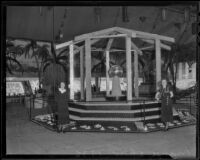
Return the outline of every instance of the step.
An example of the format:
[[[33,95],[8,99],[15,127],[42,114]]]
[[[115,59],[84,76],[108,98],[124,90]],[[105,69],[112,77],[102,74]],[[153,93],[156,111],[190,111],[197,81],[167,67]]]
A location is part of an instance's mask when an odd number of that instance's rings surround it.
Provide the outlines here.
[[[145,113],[145,116],[158,115],[160,114],[160,108],[153,108],[142,110],[144,109],[132,110],[86,110],[73,108],[69,108],[69,113],[73,115],[75,115],[81,117],[104,117],[121,118],[119,117],[126,118],[130,118],[134,117],[134,118],[138,117],[142,117]]]
[[[140,117],[132,118],[134,117],[128,118],[121,118],[105,117],[81,117],[69,114],[71,115],[69,116],[71,120],[80,121],[97,121],[95,122],[102,121],[108,121],[112,122],[110,121],[123,122],[129,122],[144,121],[144,117]],[[152,120],[159,119],[162,117],[159,115],[154,115],[150,116],[146,116],[145,119],[146,120]],[[176,113],[172,115],[174,116],[172,117],[176,117],[179,115]]]
[[[143,117],[133,118],[114,118],[108,117],[104,118],[94,117],[81,117],[69,114],[71,115],[69,116],[71,120],[82,121],[97,121],[95,122],[102,121],[111,121],[126,122],[132,122],[141,121],[145,119]],[[146,120],[151,119],[156,119],[160,118],[160,115],[156,115],[152,116],[149,116],[145,118]]]
[[[67,108],[71,111],[83,113],[139,113],[145,109],[143,109],[129,110],[89,110],[79,109],[71,107]],[[157,107],[158,108],[149,108],[144,110],[147,112],[153,111],[157,111],[161,109]]]
[[[144,104],[140,102],[141,103],[136,102],[132,103],[125,103],[119,102],[115,103],[107,102],[89,102],[88,103],[84,102],[77,102],[69,103],[69,107],[78,109],[89,110],[135,110],[143,108],[147,109],[150,108],[156,108],[161,106],[161,103],[159,103],[156,101],[151,101],[149,102]]]

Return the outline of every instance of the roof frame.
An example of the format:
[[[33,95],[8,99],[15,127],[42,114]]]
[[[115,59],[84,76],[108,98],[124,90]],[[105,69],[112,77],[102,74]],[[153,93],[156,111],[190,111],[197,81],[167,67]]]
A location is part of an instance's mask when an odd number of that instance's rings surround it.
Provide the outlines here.
[[[121,34],[125,34],[133,38],[139,37],[137,38],[152,39],[158,39],[164,41],[166,41],[174,43],[175,41],[175,39],[171,37],[155,34],[150,33],[146,32],[138,31],[130,29],[128,29],[120,27],[113,27],[111,28],[105,29],[94,32],[83,34],[75,37],[74,40],[77,41],[83,40],[89,38],[91,38],[101,36],[98,38],[103,38],[110,35],[110,36],[113,35],[117,36],[118,35],[111,33],[114,32],[119,32]]]

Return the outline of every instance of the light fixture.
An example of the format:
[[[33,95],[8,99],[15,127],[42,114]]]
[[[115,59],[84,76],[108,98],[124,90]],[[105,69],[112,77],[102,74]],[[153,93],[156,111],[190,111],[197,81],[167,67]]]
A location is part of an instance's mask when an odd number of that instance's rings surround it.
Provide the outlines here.
[[[66,18],[67,16],[67,7],[64,12],[64,14],[63,18]]]
[[[99,24],[101,21],[101,8],[100,7],[96,7],[94,8],[94,12],[95,18],[94,16],[95,20],[95,23]]]
[[[63,34],[61,30],[60,29],[59,34],[60,39],[62,39],[64,35]]]
[[[165,21],[166,19],[166,9],[164,8],[163,7],[161,11],[162,15],[162,21]]]
[[[190,7],[189,9],[188,7],[184,9],[184,22],[189,22],[190,20]]]
[[[43,7],[39,7],[40,12],[40,16],[44,15],[43,14]]]
[[[128,11],[128,7],[124,6],[123,8],[122,6],[122,21],[125,22],[129,22]]]

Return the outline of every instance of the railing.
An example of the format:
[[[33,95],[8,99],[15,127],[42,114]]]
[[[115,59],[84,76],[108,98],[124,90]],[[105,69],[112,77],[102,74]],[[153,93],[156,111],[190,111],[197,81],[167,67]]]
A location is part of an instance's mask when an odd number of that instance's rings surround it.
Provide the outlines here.
[[[19,95],[15,95],[9,96],[11,95],[7,96],[6,97],[6,102],[9,103],[23,103],[24,101],[24,99],[25,95],[17,94]]]
[[[177,104],[177,110],[179,111],[183,111],[183,110],[188,112],[192,115],[196,114],[192,112],[192,110],[193,108],[196,112],[197,106],[197,98],[195,94],[196,94],[196,93],[193,95],[191,94],[184,97],[182,97],[176,96],[176,103],[174,104]]]
[[[44,108],[44,104],[46,103],[47,105],[47,99],[40,97],[36,97],[33,95],[29,96],[31,97],[25,97],[25,98],[24,102],[25,100],[25,105],[28,110],[29,118],[31,121],[32,119],[32,114],[34,109],[40,109],[40,107],[38,108],[35,106],[42,106],[41,109]],[[39,100],[41,101],[38,101]]]
[[[49,114],[53,115],[55,118],[56,113],[54,112],[52,112],[52,107],[53,106],[46,106],[49,105],[56,105],[54,99],[49,99],[42,97],[39,98],[39,97],[32,96],[25,100],[28,101],[29,101],[27,108],[29,112],[29,118],[31,121],[38,115],[45,114]],[[149,101],[150,102],[155,101],[156,103],[155,99],[151,98],[152,99],[148,98],[150,99],[137,99],[130,101],[125,101],[123,102],[130,103],[139,103],[141,110],[141,120],[144,126],[146,125],[146,103],[147,105]],[[51,111],[50,113],[48,111],[49,108]],[[114,101],[109,101],[112,102]],[[161,102],[156,102],[159,103]],[[33,113],[36,112],[38,113]],[[101,100],[100,102],[102,102]]]

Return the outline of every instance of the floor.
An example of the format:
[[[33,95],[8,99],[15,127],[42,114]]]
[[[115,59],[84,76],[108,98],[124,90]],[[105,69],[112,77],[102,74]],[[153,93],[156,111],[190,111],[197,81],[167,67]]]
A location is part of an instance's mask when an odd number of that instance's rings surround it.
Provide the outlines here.
[[[174,158],[194,158],[196,154],[196,125],[173,129],[166,132],[161,131],[157,132],[147,133],[92,133],[87,132],[81,133],[82,132],[59,133],[53,132],[42,127],[36,124],[29,121],[27,113],[24,106],[19,104],[7,104],[6,125],[6,136],[7,154],[143,154],[168,154]]]

